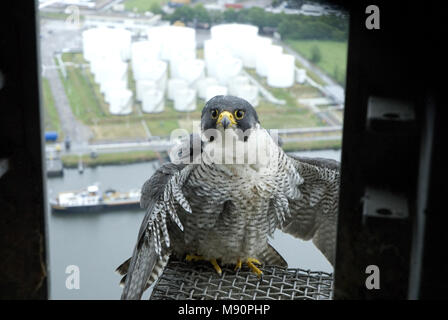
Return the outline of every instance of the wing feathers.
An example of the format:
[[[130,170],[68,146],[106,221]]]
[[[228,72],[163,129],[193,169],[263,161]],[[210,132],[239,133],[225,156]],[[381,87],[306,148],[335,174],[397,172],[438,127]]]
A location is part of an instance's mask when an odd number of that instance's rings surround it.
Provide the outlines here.
[[[122,299],[140,299],[150,280],[151,275],[153,275],[155,266],[159,265],[167,256],[170,250],[170,241],[167,216],[181,229],[184,229],[178,215],[179,210],[176,210],[176,202],[187,212],[191,211],[188,202],[183,195],[182,191],[182,187],[191,172],[191,166],[177,165],[171,163],[167,163],[158,169],[150,179],[143,184],[140,205],[148,210],[142,223],[132,257],[117,268],[118,272],[124,275],[122,282],[124,281],[124,287]]]
[[[301,158],[292,156],[291,158],[298,172],[304,181],[299,187],[301,194],[300,199],[289,199],[290,216],[285,218],[282,230],[287,233],[304,240],[311,240],[333,265],[334,261],[338,210],[339,190],[339,166],[338,162],[330,159],[312,158]]]

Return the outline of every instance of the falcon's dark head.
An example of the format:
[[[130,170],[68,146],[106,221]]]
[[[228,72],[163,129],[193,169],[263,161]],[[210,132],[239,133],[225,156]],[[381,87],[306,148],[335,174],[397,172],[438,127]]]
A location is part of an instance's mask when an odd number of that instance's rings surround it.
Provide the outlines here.
[[[257,114],[253,106],[245,100],[234,96],[226,96],[220,95],[214,97],[207,102],[202,111],[201,122],[201,128],[203,132],[209,129],[216,129],[220,130],[233,129],[239,129],[244,132],[249,129],[255,129],[259,123]]]

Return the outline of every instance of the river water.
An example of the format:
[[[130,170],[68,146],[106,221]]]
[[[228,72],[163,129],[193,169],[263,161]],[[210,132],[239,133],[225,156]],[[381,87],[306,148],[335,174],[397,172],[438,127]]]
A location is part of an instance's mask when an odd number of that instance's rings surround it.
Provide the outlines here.
[[[50,299],[119,299],[122,289],[118,284],[121,277],[114,272],[115,268],[132,254],[139,228],[144,215],[144,211],[134,210],[91,213],[53,213],[48,209],[47,223],[48,227],[49,275]],[[83,174],[79,174],[76,169],[65,169],[63,178],[48,178],[47,183],[47,189],[49,197],[55,197],[58,192],[81,189],[91,184],[99,182],[102,189],[112,188],[121,191],[140,187],[153,173],[158,166],[158,162],[143,163],[117,166],[103,166],[85,169]],[[290,267],[296,267],[318,271],[333,272],[332,267],[310,241],[302,241],[277,231],[271,243],[287,261]],[[295,154],[311,157],[322,157],[340,160],[340,150],[320,150],[319,151],[299,152]],[[79,268],[79,289],[75,288],[69,289],[66,285],[67,278],[74,276],[72,271],[66,269],[70,266],[75,266]],[[149,298],[149,290],[142,297]]]

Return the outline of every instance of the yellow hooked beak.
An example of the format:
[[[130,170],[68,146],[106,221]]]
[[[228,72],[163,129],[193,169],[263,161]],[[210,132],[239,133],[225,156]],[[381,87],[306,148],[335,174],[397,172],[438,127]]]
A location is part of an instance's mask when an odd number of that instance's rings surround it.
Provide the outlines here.
[[[226,129],[231,126],[236,124],[233,114],[227,111],[224,111],[219,114],[216,124],[218,125],[216,126],[221,125]]]

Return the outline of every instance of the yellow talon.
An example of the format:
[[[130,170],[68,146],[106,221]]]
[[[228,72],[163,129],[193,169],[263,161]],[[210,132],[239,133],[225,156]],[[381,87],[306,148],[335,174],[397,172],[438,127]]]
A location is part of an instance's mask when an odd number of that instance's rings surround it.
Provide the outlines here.
[[[260,269],[256,267],[254,263],[261,265],[261,262],[258,260],[254,258],[248,258],[246,261],[246,263],[251,270],[255,273],[256,273],[258,277],[262,277],[261,276],[263,273]]]
[[[221,275],[222,275],[222,271],[216,260],[217,259],[211,259],[210,261],[213,266],[218,274]]]
[[[189,262],[194,261],[200,261],[207,260],[204,257],[198,255],[192,254],[187,254],[185,258],[185,260]],[[218,264],[216,259],[211,259],[207,261],[209,261],[213,266],[217,273],[220,275],[222,274],[222,271],[219,265]]]
[[[201,256],[193,254],[187,254],[185,260],[189,262],[192,261],[200,261],[205,259]]]
[[[241,269],[242,267],[242,262],[239,258],[238,260],[234,270],[236,271]]]

